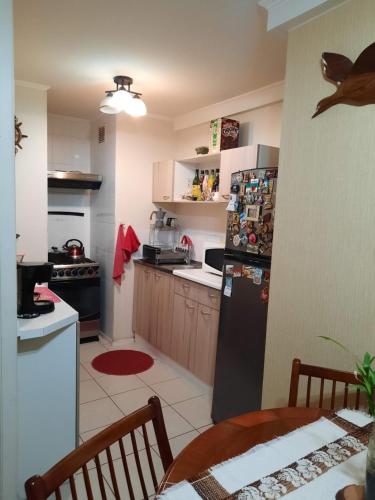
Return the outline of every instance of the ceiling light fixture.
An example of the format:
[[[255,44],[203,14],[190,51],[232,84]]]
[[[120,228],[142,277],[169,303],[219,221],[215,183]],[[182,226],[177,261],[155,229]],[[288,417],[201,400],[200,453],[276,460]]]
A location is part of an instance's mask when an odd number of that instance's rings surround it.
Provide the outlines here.
[[[130,86],[133,82],[132,78],[125,76],[115,76],[113,80],[116,85],[116,89],[105,91],[106,97],[101,102],[99,108],[101,112],[108,114],[116,114],[121,112],[125,112],[132,116],[143,116],[147,114],[147,109],[145,104],[140,97],[142,94],[130,90]]]

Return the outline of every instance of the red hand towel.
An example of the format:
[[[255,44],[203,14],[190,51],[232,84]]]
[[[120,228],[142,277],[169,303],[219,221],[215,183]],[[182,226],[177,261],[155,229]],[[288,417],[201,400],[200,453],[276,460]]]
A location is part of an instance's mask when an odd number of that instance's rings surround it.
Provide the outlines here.
[[[124,249],[125,238],[122,224],[119,225],[116,246],[115,251],[113,271],[112,278],[121,286],[121,277],[124,271],[123,267],[125,262],[124,253],[123,249]]]
[[[131,258],[131,254],[137,251],[140,245],[140,241],[139,241],[137,236],[132,227],[129,224],[126,234],[123,248],[125,261],[126,263],[130,261]]]

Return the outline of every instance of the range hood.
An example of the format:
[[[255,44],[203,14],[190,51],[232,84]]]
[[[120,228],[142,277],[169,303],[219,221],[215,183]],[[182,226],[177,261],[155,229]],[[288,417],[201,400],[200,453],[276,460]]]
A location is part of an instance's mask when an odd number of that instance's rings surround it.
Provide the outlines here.
[[[97,190],[100,188],[102,181],[102,176],[94,174],[89,173],[85,173],[78,171],[61,171],[58,170],[54,171],[48,171],[48,187],[56,188],[85,189]]]

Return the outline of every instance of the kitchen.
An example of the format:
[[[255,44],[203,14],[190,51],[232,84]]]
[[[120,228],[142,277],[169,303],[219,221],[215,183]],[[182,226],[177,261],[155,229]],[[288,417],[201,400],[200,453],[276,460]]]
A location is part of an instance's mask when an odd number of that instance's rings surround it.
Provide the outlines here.
[[[212,326],[219,322],[220,301],[232,298],[225,294],[220,298],[221,278],[218,274],[186,268],[167,273],[155,272],[166,294],[157,293],[159,303],[152,299],[153,288],[144,285],[142,272],[149,267],[143,262],[143,245],[155,244],[155,219],[149,220],[153,211],[161,209],[158,221],[163,227],[176,229],[174,243],[186,234],[184,252],[189,251],[189,240],[193,241],[192,261],[202,262],[205,247],[221,248],[225,242],[227,218],[230,199],[192,200],[181,196],[192,196],[196,169],[200,180],[201,171],[219,170],[219,186],[228,183],[230,190],[223,193],[226,197],[231,196],[232,180],[228,182],[232,171],[248,170],[249,157],[258,157],[257,144],[279,148],[284,95],[283,70],[278,67],[273,78],[244,94],[241,90],[183,109],[180,113],[161,116],[161,109],[154,105],[147,116],[136,120],[123,114],[99,116],[98,107],[118,70],[103,79],[102,89],[86,96],[93,114],[85,117],[75,96],[71,93],[63,105],[63,90],[28,81],[29,68],[19,72],[16,88],[15,113],[22,124],[22,133],[26,135],[16,156],[17,204],[17,251],[27,261],[50,260],[52,245],[60,252],[66,243],[73,259],[77,254],[82,258],[82,246],[87,263],[86,282],[101,283],[88,304],[96,309],[90,312],[86,338],[93,341],[81,344],[83,387],[90,387],[80,408],[88,407],[93,414],[98,401],[117,402],[113,415],[122,416],[126,403],[118,395],[139,391],[145,402],[156,385],[179,379],[183,380],[175,393],[191,390],[182,400],[164,392],[170,422],[178,419],[188,402],[195,399],[195,412],[200,403],[210,415],[213,374],[215,367],[215,340],[219,329]],[[272,404],[283,397],[272,385],[273,362],[282,373],[281,360],[274,357],[281,342],[277,334],[280,327],[286,337],[291,329],[300,352],[306,352],[306,344],[301,344],[297,332],[301,322],[290,310],[290,305],[298,294],[285,272],[293,274],[282,235],[290,232],[287,216],[286,185],[281,173],[280,190],[281,210],[275,209],[279,244],[273,262],[276,277],[271,286],[271,312],[267,332],[266,364],[264,385],[268,390],[257,396],[256,407]],[[138,350],[157,358],[156,364],[168,374],[164,380],[141,378],[131,390],[115,391],[109,396],[89,369],[94,358],[111,351],[134,348],[134,333]],[[209,145],[210,121],[219,116],[239,121],[239,147],[197,156],[195,148]],[[94,190],[50,187],[47,192],[47,170],[78,170],[100,176],[101,186]],[[112,278],[118,232],[122,224],[125,231],[131,226],[141,244],[124,266],[124,272],[118,285]],[[201,422],[182,428],[170,439],[185,445],[212,422],[205,415]],[[181,318],[190,306],[196,315],[210,316],[210,329]],[[149,105],[150,91],[133,69],[134,91],[143,91],[142,99]],[[245,277],[226,277],[226,292],[235,298],[235,284]],[[149,325],[166,323],[170,326],[166,338]],[[86,437],[110,422],[98,422],[82,431]],[[285,49],[285,39],[278,33],[273,41],[280,51]],[[268,302],[268,288],[262,281],[260,287],[263,301]],[[255,180],[269,183],[272,178],[265,171],[265,176],[256,176]],[[198,332],[207,334],[205,344],[196,343]],[[54,282],[58,287],[61,268],[55,268]],[[236,181],[245,185],[251,184],[249,175]],[[251,230],[249,244],[256,243],[257,233]],[[306,198],[299,198],[299,210],[304,211]],[[308,330],[312,338],[314,321],[311,317]],[[181,338],[173,334],[188,325]],[[232,221],[231,231],[237,234],[237,221]],[[293,174],[303,184],[299,171],[295,168]],[[95,340],[100,319],[100,342]],[[284,180],[294,181],[287,169]],[[256,207],[256,200],[249,199],[248,206]],[[287,318],[283,313],[282,308],[291,312]],[[251,274],[255,287],[258,277]],[[223,364],[224,379],[228,368]],[[278,165],[265,165],[266,170]],[[70,284],[74,276],[66,276]],[[51,78],[43,80],[50,86]],[[33,215],[30,219],[30,202]],[[246,381],[241,391],[246,391]]]

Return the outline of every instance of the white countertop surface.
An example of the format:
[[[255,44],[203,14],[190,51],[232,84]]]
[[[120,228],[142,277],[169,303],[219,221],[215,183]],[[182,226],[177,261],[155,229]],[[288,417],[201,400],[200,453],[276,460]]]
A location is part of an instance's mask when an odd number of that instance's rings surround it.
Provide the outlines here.
[[[173,273],[175,275],[198,283],[213,288],[220,290],[222,286],[222,276],[217,275],[212,273],[208,273],[200,269],[186,269],[184,270],[174,270]]]
[[[24,340],[41,337],[48,335],[59,329],[67,326],[78,321],[78,312],[62,300],[61,302],[55,303],[55,311],[45,314],[41,314],[39,317],[30,319],[17,319],[17,335],[20,340]]]

